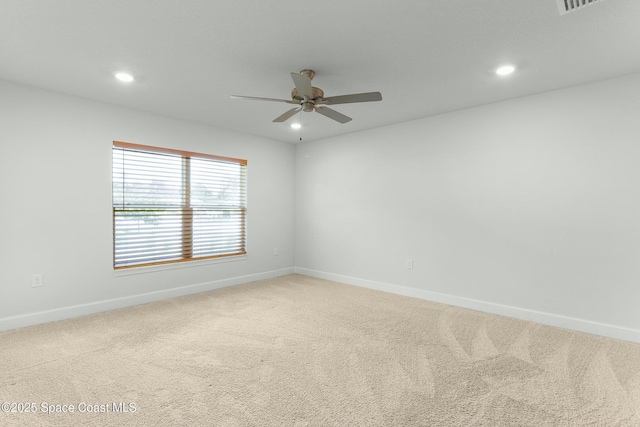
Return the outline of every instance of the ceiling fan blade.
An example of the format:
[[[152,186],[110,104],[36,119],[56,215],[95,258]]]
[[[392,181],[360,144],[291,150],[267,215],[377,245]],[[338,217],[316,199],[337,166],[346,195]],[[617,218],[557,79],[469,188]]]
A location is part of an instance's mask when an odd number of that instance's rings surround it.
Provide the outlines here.
[[[317,101],[316,104],[324,104],[331,105],[364,102],[381,101],[382,97],[380,92],[370,92],[368,93],[364,93],[344,95],[338,96],[328,97]]]
[[[313,97],[313,91],[310,78],[306,76],[299,73],[294,73],[290,73],[293,80],[296,88],[299,95],[303,97],[305,96],[312,100]]]
[[[290,100],[280,99],[271,98],[255,97],[253,97],[245,96],[231,95],[231,99],[240,99],[255,100],[264,101],[279,102],[293,104],[295,103]]]
[[[287,120],[294,115],[299,111],[303,108],[302,107],[298,107],[289,110],[284,113],[272,121],[275,122],[283,122]]]
[[[343,124],[348,122],[353,119],[343,114],[329,108],[325,107],[318,107],[314,107],[315,111],[327,117],[339,122]]]

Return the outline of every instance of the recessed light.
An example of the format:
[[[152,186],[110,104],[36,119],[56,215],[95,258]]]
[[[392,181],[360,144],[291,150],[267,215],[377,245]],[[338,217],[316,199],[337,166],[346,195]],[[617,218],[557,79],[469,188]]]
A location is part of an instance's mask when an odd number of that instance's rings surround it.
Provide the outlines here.
[[[299,123],[292,123],[291,126],[291,128],[295,129],[299,129],[301,128],[301,124]]]
[[[115,74],[116,79],[123,82],[131,82],[135,79],[134,78],[131,74],[123,72],[119,72]]]
[[[512,65],[505,65],[496,69],[496,74],[500,75],[501,76],[505,76],[510,74],[514,72],[515,71],[515,67]]]

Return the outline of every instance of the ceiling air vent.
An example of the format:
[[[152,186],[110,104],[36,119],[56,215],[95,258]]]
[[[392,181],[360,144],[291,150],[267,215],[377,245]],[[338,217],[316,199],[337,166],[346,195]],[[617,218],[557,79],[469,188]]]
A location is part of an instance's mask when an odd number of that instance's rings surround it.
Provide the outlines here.
[[[558,5],[560,13],[560,16],[577,10],[603,0],[557,0]]]

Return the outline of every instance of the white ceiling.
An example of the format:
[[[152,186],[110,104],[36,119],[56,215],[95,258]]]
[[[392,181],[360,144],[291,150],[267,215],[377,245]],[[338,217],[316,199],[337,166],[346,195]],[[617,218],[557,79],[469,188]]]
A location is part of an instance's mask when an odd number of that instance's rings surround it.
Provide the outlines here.
[[[0,78],[92,99],[284,141],[297,142],[300,135],[306,141],[362,130],[640,71],[640,0],[605,0],[560,17],[556,0],[267,0],[0,0]],[[286,124],[271,121],[292,106],[286,104],[230,99],[231,94],[287,99],[293,86],[289,73],[307,68],[317,71],[313,83],[330,96],[380,90],[384,101],[332,107],[354,119],[342,125],[316,113],[300,113],[304,129],[295,132]],[[493,70],[502,63],[516,64],[518,71],[508,78],[495,76]],[[128,86],[115,80],[112,74],[122,70],[130,71],[138,80]]]

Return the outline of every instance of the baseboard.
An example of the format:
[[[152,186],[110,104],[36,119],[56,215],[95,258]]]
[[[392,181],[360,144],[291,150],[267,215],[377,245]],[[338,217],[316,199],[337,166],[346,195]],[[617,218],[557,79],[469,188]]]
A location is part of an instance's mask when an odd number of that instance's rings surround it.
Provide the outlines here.
[[[0,318],[0,332],[28,326],[56,321],[153,302],[170,298],[194,294],[295,273],[362,287],[441,303],[543,324],[632,342],[640,343],[640,330],[548,313],[445,294],[365,279],[319,271],[300,267],[282,269],[207,282],[148,293],[72,306],[4,318]]]
[[[212,281],[153,292],[71,306],[10,317],[0,318],[0,332],[49,322],[56,321],[118,309],[153,302],[170,298],[189,295],[276,277],[294,273],[294,267],[288,268]]]
[[[296,267],[295,273],[362,287],[441,303],[445,304],[513,318],[530,321],[546,325],[613,338],[636,343],[640,343],[640,330],[623,327],[549,313],[537,311],[451,295],[391,284],[304,268]]]

